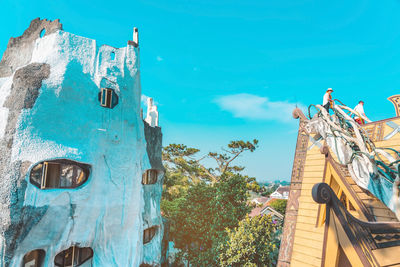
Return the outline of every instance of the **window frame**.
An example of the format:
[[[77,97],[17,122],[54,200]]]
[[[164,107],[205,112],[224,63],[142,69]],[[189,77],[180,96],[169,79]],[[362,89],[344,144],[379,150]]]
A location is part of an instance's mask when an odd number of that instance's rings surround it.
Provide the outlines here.
[[[98,97],[100,104],[101,107],[113,109],[118,103],[118,96],[113,88],[104,87],[100,89],[100,90]]]
[[[42,190],[55,189],[74,189],[78,188],[86,183],[89,179],[91,171],[91,165],[67,159],[56,159],[54,160],[50,160],[40,161],[30,168],[29,175],[29,182],[36,187]],[[76,183],[71,184],[71,186],[60,186],[61,178],[61,165],[71,165],[76,167],[80,169],[81,173],[74,180]],[[49,186],[49,181],[50,177],[49,170],[56,167],[54,166],[60,166],[59,175],[56,179],[58,179],[58,186],[56,187]],[[41,171],[35,169],[38,165],[42,165],[41,167]],[[36,174],[40,172],[40,178]],[[84,175],[84,179],[82,180],[82,175]],[[83,181],[76,182],[81,180]]]
[[[149,185],[156,184],[158,181],[159,171],[156,169],[147,169],[142,175],[142,184],[145,185]]]
[[[25,267],[26,264],[33,260],[35,260],[34,267],[42,267],[44,263],[44,261],[46,254],[45,250],[41,249],[37,249],[30,251],[25,254],[22,260],[22,267]],[[28,255],[35,252],[39,253],[38,254],[37,256],[34,255],[32,259],[30,259],[28,258],[32,255]]]
[[[57,253],[55,257],[54,258],[54,265],[60,267],[76,267],[81,265],[93,258],[94,254],[93,248],[89,247],[80,247],[76,245],[73,245],[66,249]],[[89,249],[90,251],[90,256],[81,262],[77,263],[75,263],[77,257],[80,257],[80,250],[84,250],[85,249]],[[71,265],[65,262],[65,254],[66,252],[67,254],[70,249],[72,249]],[[58,256],[60,259],[61,257],[62,263],[58,262],[56,262]]]
[[[152,226],[145,229],[144,228],[143,235],[143,244],[146,244],[151,242],[156,234],[157,234],[159,226]]]

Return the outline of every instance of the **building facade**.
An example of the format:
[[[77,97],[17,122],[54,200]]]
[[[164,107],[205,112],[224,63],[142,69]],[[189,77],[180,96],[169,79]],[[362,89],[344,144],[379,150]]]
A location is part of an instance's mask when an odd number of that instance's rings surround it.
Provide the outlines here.
[[[287,205],[277,267],[300,266],[328,267],[373,266],[400,266],[400,224],[399,219],[396,215],[383,201],[361,186],[353,179],[351,165],[342,163],[335,149],[336,143],[331,147],[327,139],[333,135],[323,136],[315,130],[311,130],[308,126],[317,116],[310,120],[297,108],[292,115],[299,120],[299,128],[293,166],[289,197]],[[396,112],[396,117],[368,123],[359,127],[364,137],[374,148],[387,147],[391,148],[388,155],[399,161],[399,155],[396,151],[400,150],[400,133],[397,128],[400,123],[398,104],[395,104]],[[374,183],[381,184],[377,178],[371,179]],[[400,100],[400,94],[395,99]],[[396,189],[396,182],[392,189]]]
[[[0,64],[0,176],[0,229],[0,266],[138,266],[146,264],[153,266],[161,265],[161,245],[164,229],[160,212],[160,203],[164,169],[161,162],[162,137],[161,130],[157,125],[148,125],[141,116],[141,98],[138,31],[134,28],[133,41],[128,41],[126,47],[118,48],[99,44],[94,40],[78,36],[64,31],[59,20],[50,21],[37,19],[32,21],[28,29],[19,37],[10,39]]]

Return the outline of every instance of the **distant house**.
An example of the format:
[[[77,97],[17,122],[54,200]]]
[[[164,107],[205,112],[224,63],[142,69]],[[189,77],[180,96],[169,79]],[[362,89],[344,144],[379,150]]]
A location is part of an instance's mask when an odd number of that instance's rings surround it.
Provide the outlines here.
[[[270,215],[274,221],[275,220],[283,221],[284,217],[283,215],[271,207],[270,206],[266,206],[261,212],[261,215]]]
[[[284,199],[288,199],[289,195],[289,191],[290,187],[288,186],[280,186],[280,187],[276,189],[276,191],[271,194],[270,197],[271,198]]]
[[[261,207],[257,207],[252,210],[249,215],[250,217],[254,217],[260,215],[271,215],[271,216],[274,220],[278,220],[282,221],[284,217],[283,215],[268,205],[272,202],[277,199],[269,199],[268,201],[264,203]]]
[[[251,200],[251,202],[257,205],[262,205],[268,201],[269,199],[269,197],[258,197],[260,198],[255,198]]]

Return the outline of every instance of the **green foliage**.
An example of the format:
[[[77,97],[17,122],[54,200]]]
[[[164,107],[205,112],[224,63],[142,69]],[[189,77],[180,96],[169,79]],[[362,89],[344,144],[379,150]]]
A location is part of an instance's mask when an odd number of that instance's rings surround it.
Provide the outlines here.
[[[261,195],[264,196],[268,196],[274,192],[275,192],[275,191],[279,186],[279,184],[274,184],[271,186],[267,187],[263,186],[263,189],[261,191]]]
[[[271,207],[283,215],[285,215],[286,208],[287,202],[287,200],[285,199],[278,199],[271,201],[269,204]]]
[[[250,210],[246,203],[247,201],[247,180],[238,174],[228,178],[224,177],[217,183],[213,185],[204,183],[196,184],[189,188],[186,198],[179,207],[178,212],[173,220],[175,221],[174,232],[170,234],[174,237],[175,247],[181,249],[185,254],[186,259],[194,266],[215,266],[218,264],[219,248],[219,244],[227,239],[226,228],[233,229],[238,223]]]
[[[247,204],[248,190],[259,191],[260,187],[255,179],[241,174],[244,167],[233,165],[233,161],[246,151],[254,152],[258,145],[258,141],[233,141],[228,144],[227,148],[223,148],[223,153],[211,152],[203,156],[198,156],[199,150],[195,148],[191,148],[181,144],[171,144],[163,149],[163,159],[166,170],[161,205],[162,213],[170,222],[170,236],[175,245],[181,252],[178,258],[184,258],[193,266],[218,266],[222,243],[226,243],[228,237],[226,229],[232,229],[237,226],[239,221],[243,219],[251,209]],[[215,160],[216,167],[207,167],[201,163],[206,158]]]
[[[254,177],[250,177],[246,176],[247,182],[247,186],[248,190],[258,193],[262,192],[261,191],[261,187],[258,183]]]
[[[281,232],[281,225],[273,221],[270,216],[257,216],[252,218],[248,217],[238,223],[240,225],[233,230],[227,230],[228,234],[228,241],[220,246],[222,246],[220,257],[220,266],[229,266],[236,267],[246,266],[250,267],[267,266],[275,266],[277,261],[279,250],[279,236]]]

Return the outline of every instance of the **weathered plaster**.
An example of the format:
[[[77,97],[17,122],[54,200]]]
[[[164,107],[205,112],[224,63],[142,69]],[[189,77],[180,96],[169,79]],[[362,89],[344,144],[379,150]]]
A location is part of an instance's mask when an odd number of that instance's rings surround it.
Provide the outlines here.
[[[35,19],[21,37],[11,39],[0,63],[0,212],[0,266],[20,266],[23,256],[31,250],[42,249],[46,251],[44,266],[53,266],[55,255],[72,245],[87,246],[93,248],[94,256],[88,264],[95,266],[139,266],[143,261],[159,266],[161,245],[163,227],[159,209],[163,171],[161,161],[161,132],[159,128],[147,129],[149,139],[145,135],[145,127],[140,116],[140,100],[141,96],[138,48],[130,45],[123,48],[115,48],[104,45],[98,45],[96,41],[62,31],[62,27],[58,20],[52,21]],[[65,158],[91,165],[91,173],[86,183],[75,189],[52,189],[40,190],[29,182],[29,170],[38,162],[58,158]],[[101,107],[98,100],[98,94],[102,86],[114,89],[119,98],[118,104],[112,109]],[[154,185],[145,186],[141,184],[143,171],[154,167],[160,170],[159,181]],[[159,225],[160,230],[151,242],[143,247],[143,229],[149,225]],[[40,37],[43,27],[47,33]]]

